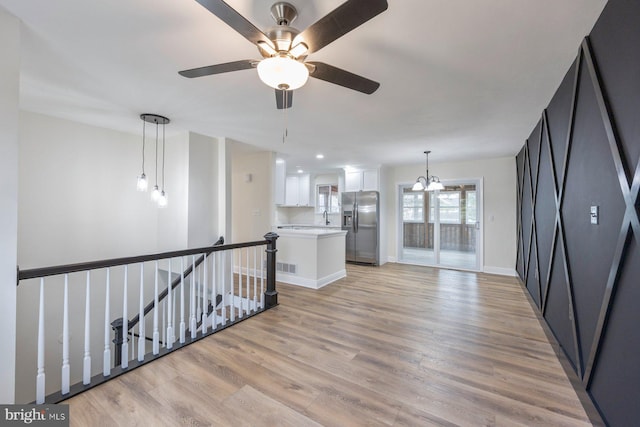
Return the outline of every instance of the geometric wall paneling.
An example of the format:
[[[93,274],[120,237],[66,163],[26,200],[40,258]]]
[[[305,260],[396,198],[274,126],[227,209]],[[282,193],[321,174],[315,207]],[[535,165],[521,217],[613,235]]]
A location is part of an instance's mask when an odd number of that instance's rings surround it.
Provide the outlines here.
[[[522,191],[524,187],[524,164],[525,158],[524,149],[516,156],[517,182],[517,250],[516,269],[519,277],[525,277],[524,268],[524,241],[522,233]]]
[[[640,5],[640,0],[609,0],[591,35],[582,42],[577,57],[517,157],[518,201],[518,239],[516,271],[576,372],[605,422],[612,425],[640,425],[640,150]],[[599,206],[598,224],[590,224],[590,206]]]
[[[551,266],[550,275],[550,283],[548,287],[545,306],[544,318],[573,367],[576,372],[578,363],[576,352],[574,350],[574,341],[575,337],[569,301],[569,296],[566,290],[565,281],[566,273],[564,269],[565,265],[561,262],[556,262]],[[562,250],[558,244],[554,251],[554,259],[560,260],[562,256]]]
[[[573,106],[573,101],[577,61],[574,61],[562,81],[560,85],[543,114],[546,118],[547,129],[550,139],[553,165],[555,165],[556,177],[556,185],[560,187],[560,171],[566,155],[566,149],[568,126],[568,122]]]
[[[523,179],[522,198],[521,203],[522,211],[522,229],[523,243],[524,275],[523,279],[526,284],[529,273],[531,250],[532,205],[532,195],[531,174],[529,166],[529,152],[526,143],[525,147],[524,158]]]
[[[580,373],[584,374],[594,338],[600,310],[624,212],[624,202],[619,187],[617,173],[607,135],[607,120],[603,120],[598,99],[598,85],[594,83],[593,74],[589,64],[589,55],[583,44],[574,120],[574,125],[565,180],[565,193],[562,210],[567,248],[567,259],[571,273],[581,364]],[[596,226],[590,223],[590,206],[599,206],[599,221]]]
[[[640,122],[638,113],[640,109],[640,55],[638,55],[638,46],[640,46],[640,1],[626,0],[623,7],[609,7],[604,10],[589,38],[595,61],[598,65],[598,71],[610,110],[612,116],[616,121],[616,129],[622,149],[623,156],[627,161],[630,170],[635,170],[640,156],[640,145],[637,140],[640,133]]]
[[[541,289],[539,271],[539,260],[537,246],[537,234],[535,209],[536,205],[540,158],[540,147],[542,135],[542,120],[540,120],[534,129],[526,145],[528,154],[530,178],[531,208],[531,222],[529,240],[529,262],[527,266],[526,284],[538,308],[541,308]]]
[[[580,311],[582,337],[584,341],[582,347],[586,363],[583,380],[588,385],[611,302],[622,260],[629,238],[630,226],[635,223],[636,231],[640,231],[637,215],[634,208],[635,198],[631,196],[628,175],[616,134],[613,121],[608,109],[588,39],[585,39],[582,45],[587,82],[583,82],[590,89],[584,93],[594,96],[594,100],[589,99],[590,108],[599,116],[586,118],[590,126],[584,125],[581,139],[587,141],[589,149],[593,151],[590,156],[583,152],[577,156],[583,167],[591,160],[591,167],[597,167],[599,172],[597,178],[602,184],[602,189],[597,193],[608,211],[601,210],[601,223],[590,233],[583,233],[577,245],[596,245],[601,251],[580,269],[586,289],[576,296],[585,302]]]
[[[602,340],[601,348],[598,358],[598,364],[591,377],[589,391],[599,406],[610,425],[639,425],[640,415],[640,369],[638,369],[638,355],[640,355],[640,335],[637,330],[640,323],[640,311],[637,306],[640,299],[640,287],[637,282],[640,275],[640,248],[636,239],[631,239],[626,254],[626,259],[617,284],[613,305]]]
[[[555,225],[555,204],[554,189],[555,175],[552,155],[551,151],[550,134],[548,126],[547,113],[545,109],[542,119],[542,137],[540,147],[540,156],[537,185],[535,209],[536,229],[536,246],[538,254],[540,286],[540,310],[544,313],[548,294],[550,277],[551,249]]]

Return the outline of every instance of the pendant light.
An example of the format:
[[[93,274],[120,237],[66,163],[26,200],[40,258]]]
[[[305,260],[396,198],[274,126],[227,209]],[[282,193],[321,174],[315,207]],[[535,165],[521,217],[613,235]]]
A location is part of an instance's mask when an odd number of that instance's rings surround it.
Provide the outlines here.
[[[151,200],[157,203],[159,207],[165,207],[167,204],[166,194],[164,190],[164,162],[165,132],[165,125],[171,121],[166,117],[154,114],[141,114],[140,117],[144,122],[154,123],[156,126],[155,153],[155,184],[151,193]],[[162,178],[162,190],[161,192],[158,183],[158,153],[159,131],[159,125],[162,124],[163,133],[162,137],[163,153]],[[143,126],[143,155],[144,153],[144,149],[145,129]],[[146,181],[146,177],[144,174],[144,167],[143,169],[143,174],[140,176],[139,181],[144,177],[144,181]],[[143,156],[143,166],[144,164],[144,154]]]
[[[142,171],[141,175],[137,179],[137,191],[146,192],[148,188],[148,181],[146,176],[144,167],[145,165],[145,152],[146,130],[146,122],[143,117],[145,115],[141,115],[141,119],[143,119],[143,128],[142,151]]]
[[[443,190],[444,188],[438,177],[433,175],[429,176],[428,157],[430,151],[423,151],[426,156],[426,176],[420,176],[416,179],[416,183],[412,186],[412,191],[428,191]]]

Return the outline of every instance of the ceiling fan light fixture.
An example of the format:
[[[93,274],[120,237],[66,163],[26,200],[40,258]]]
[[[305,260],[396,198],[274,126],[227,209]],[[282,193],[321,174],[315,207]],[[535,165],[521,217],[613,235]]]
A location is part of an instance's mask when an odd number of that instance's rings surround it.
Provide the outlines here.
[[[301,42],[292,47],[290,51],[289,50],[289,54],[295,58],[297,58],[301,56],[306,54],[308,50],[308,46],[304,43]]]
[[[275,89],[288,90],[294,90],[303,86],[306,82],[309,76],[309,72],[306,66],[302,63],[286,55],[278,55],[263,59],[257,66],[258,75],[265,84]]]
[[[258,47],[264,51],[269,55],[276,55],[277,51],[268,43],[264,41],[258,41],[257,43]]]

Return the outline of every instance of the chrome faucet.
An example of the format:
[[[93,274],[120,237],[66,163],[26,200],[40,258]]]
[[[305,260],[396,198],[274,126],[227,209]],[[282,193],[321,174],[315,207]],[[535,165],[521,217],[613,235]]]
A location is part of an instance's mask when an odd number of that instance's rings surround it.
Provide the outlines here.
[[[325,218],[325,225],[329,226],[330,222],[327,211],[325,209],[323,213],[323,218]]]

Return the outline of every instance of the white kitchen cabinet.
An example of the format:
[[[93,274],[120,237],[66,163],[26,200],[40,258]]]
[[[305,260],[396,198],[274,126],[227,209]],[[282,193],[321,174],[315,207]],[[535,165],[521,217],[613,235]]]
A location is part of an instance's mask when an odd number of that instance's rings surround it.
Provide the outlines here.
[[[362,191],[378,191],[379,187],[378,170],[376,169],[368,169],[362,171]]]
[[[377,169],[364,169],[366,170],[349,171],[345,172],[345,191],[349,192],[354,191],[379,191],[379,175]]]
[[[313,200],[311,196],[310,179],[310,174],[301,174],[299,175],[290,175],[286,177],[285,186],[285,206],[313,206]]]

